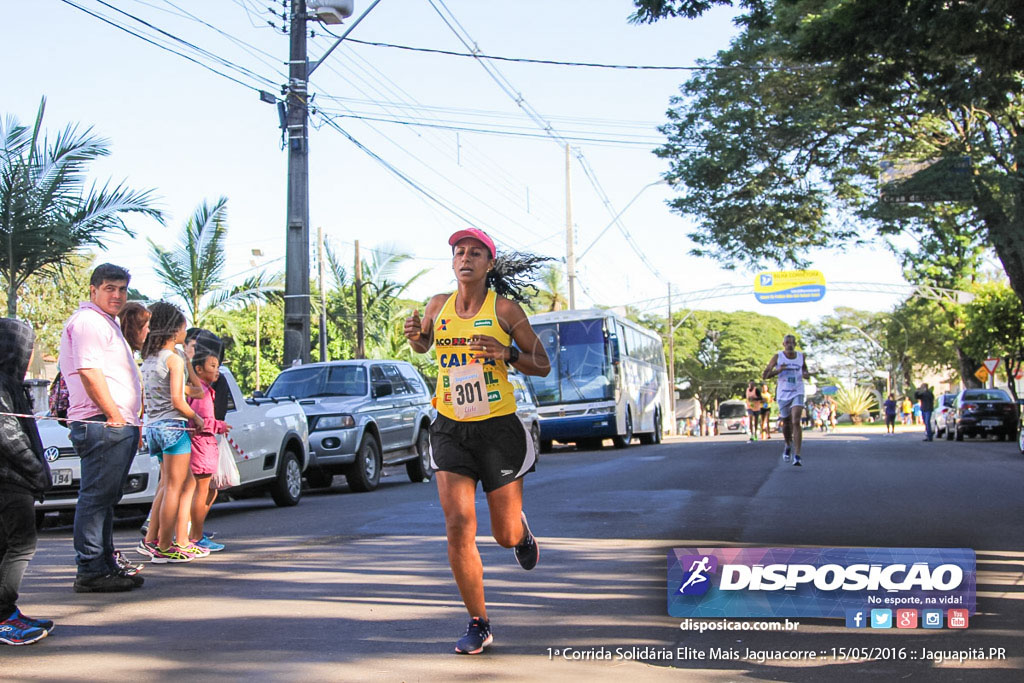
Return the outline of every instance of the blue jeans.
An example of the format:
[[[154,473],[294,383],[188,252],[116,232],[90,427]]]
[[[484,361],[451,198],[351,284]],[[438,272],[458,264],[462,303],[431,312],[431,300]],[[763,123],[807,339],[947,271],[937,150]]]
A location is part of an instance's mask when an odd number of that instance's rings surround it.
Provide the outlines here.
[[[924,422],[926,437],[929,440],[933,438],[931,419],[933,411],[922,411],[922,418]]]
[[[34,498],[31,494],[0,490],[0,620],[8,619],[17,607],[18,593],[24,573],[35,552],[37,538],[35,526]]]
[[[115,570],[113,535],[114,508],[121,498],[123,486],[139,444],[140,431],[137,426],[128,425],[114,429],[103,424],[84,424],[75,422],[71,425],[70,440],[81,462],[80,488],[74,521],[73,536],[79,577],[89,577],[106,574]],[[99,421],[106,419],[100,415],[87,419]]]

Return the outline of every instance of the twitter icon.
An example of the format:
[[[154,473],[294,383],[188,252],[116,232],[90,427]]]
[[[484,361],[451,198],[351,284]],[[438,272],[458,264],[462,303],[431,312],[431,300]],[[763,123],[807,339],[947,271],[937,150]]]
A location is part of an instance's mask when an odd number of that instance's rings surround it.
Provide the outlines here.
[[[883,629],[892,628],[892,611],[889,609],[871,609],[871,627],[874,628]]]

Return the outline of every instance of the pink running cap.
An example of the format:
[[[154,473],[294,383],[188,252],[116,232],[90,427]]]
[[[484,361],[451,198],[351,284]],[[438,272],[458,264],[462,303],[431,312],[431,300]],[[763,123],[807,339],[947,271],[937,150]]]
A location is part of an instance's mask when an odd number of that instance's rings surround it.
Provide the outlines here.
[[[452,234],[448,241],[449,245],[453,247],[461,240],[467,238],[473,238],[479,240],[490,250],[491,258],[496,258],[496,252],[493,240],[484,232],[476,228],[467,228],[459,231]]]

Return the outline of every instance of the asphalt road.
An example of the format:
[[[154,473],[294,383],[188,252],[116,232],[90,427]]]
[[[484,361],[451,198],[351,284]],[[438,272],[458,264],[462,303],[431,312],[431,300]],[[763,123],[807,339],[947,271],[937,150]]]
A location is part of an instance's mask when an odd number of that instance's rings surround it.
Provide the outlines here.
[[[451,654],[467,620],[447,567],[442,519],[433,483],[409,483],[403,468],[393,468],[375,493],[351,494],[340,476],[330,491],[309,491],[295,508],[276,508],[267,496],[215,505],[209,524],[228,550],[191,564],[146,566],[146,586],[129,594],[81,595],[71,592],[74,569],[69,527],[46,528],[24,584],[21,605],[29,615],[53,618],[59,626],[50,637],[28,648],[0,648],[0,678],[15,680],[238,680],[443,681],[485,678],[491,680],[830,680],[1021,680],[1024,652],[1024,461],[1011,442],[922,442],[918,433],[841,433],[808,436],[802,469],[780,463],[781,440],[747,444],[741,437],[693,438],[619,451],[562,449],[545,457],[527,481],[526,508],[542,549],[540,565],[529,574],[487,536],[486,503],[478,497],[486,586],[496,643],[481,657]],[[666,611],[666,554],[671,547],[698,546],[852,546],[973,548],[978,556],[978,611],[965,631],[876,631],[848,629],[838,620],[805,619],[791,632],[684,631]],[[868,662],[854,657],[797,661],[709,659],[714,650],[747,652],[882,648],[887,658]],[[929,653],[1005,647],[1006,659],[937,662]],[[120,547],[131,548],[138,539],[137,521],[117,525]],[[916,658],[898,659],[900,649]]]

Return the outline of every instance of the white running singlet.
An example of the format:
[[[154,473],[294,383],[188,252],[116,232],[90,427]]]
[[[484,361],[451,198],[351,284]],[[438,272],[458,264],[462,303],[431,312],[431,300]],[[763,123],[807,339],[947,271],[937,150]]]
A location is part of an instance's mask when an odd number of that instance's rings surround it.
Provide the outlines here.
[[[802,352],[796,352],[796,357],[792,359],[788,358],[783,351],[779,351],[776,358],[776,366],[779,370],[776,400],[781,401],[804,395],[804,387],[803,372],[804,358]]]

